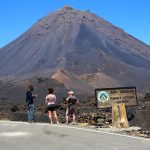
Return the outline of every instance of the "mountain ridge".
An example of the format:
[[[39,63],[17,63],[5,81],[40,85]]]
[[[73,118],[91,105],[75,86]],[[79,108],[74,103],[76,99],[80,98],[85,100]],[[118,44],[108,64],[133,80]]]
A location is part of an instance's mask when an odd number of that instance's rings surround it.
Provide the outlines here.
[[[66,6],[58,10],[47,15],[34,24],[31,28],[9,44],[0,49],[0,80],[13,83],[14,82],[21,82],[23,80],[39,77],[49,77],[61,69],[69,72],[66,76],[70,78],[70,74],[72,74],[71,83],[82,79],[78,76],[82,76],[83,82],[87,82],[86,87],[93,85],[93,88],[98,87],[108,87],[110,82],[111,87],[124,86],[136,86],[141,90],[149,89],[148,88],[150,84],[149,80],[150,72],[150,46],[147,45],[102,18],[88,11],[84,11],[76,10],[70,7]],[[95,74],[91,80],[91,83],[86,80],[87,74]],[[100,81],[101,85],[96,84],[95,78],[100,78],[99,74],[102,74],[102,81]]]
[[[88,13],[90,12],[77,11],[73,9],[69,9],[65,7],[51,14],[50,14],[42,19],[34,25],[26,32],[20,36],[18,41],[18,39],[13,42],[15,42],[14,46],[15,44],[21,41],[20,47],[14,49],[19,49],[14,53],[19,56],[17,58],[20,63],[22,58],[23,57],[19,57],[20,50],[21,49],[23,48],[21,56],[28,57],[27,52],[30,55],[35,54],[31,57],[36,60],[36,53],[39,53],[40,55],[44,55],[44,56],[40,58],[38,56],[37,64],[32,66],[32,71],[33,69],[37,67],[42,68],[41,64],[44,64],[44,66],[51,67],[56,67],[56,64],[54,64],[50,61],[45,64],[44,63],[48,60],[47,59],[44,53],[49,54],[49,48],[51,51],[50,56],[56,59],[56,55],[59,51],[63,51],[62,53],[66,53],[62,50],[61,49],[61,41],[63,44],[64,49],[70,49],[67,51],[71,51],[73,49],[70,45],[74,42],[73,40],[70,42],[66,41],[71,39],[68,39],[64,42],[63,42],[67,37],[68,36],[70,37],[77,34],[78,32],[76,31],[80,30],[79,25],[81,26],[81,34],[85,34],[83,32],[90,31],[90,28],[88,24],[87,19],[92,25],[92,27],[95,26],[94,32],[100,32],[102,35],[107,33],[107,36],[111,37],[111,38],[116,40],[117,39],[116,43],[119,44],[123,41],[125,44],[125,39],[124,37],[124,41],[120,39],[119,40],[118,31],[122,34],[121,32],[123,32],[123,36],[128,36],[128,39],[130,36],[115,26],[106,22],[101,18],[100,19],[101,23],[98,23],[99,19],[96,15],[90,14]],[[74,24],[69,25],[75,17],[79,21],[76,25],[78,29],[76,30],[73,29],[71,33],[64,34],[66,38],[62,38],[64,32],[61,33],[58,38],[57,34],[60,33],[62,28],[65,30],[68,30],[63,27],[68,24],[68,27],[72,25],[73,26]],[[5,55],[5,59],[6,60],[2,59],[4,62],[0,64],[0,65],[3,69],[2,65],[7,64],[8,61],[11,61],[11,56],[8,55],[6,56],[6,52],[10,50],[13,43],[12,41],[9,48],[9,45],[8,45],[1,50],[1,53],[5,53],[0,55],[0,59],[1,58]],[[100,40],[95,37],[96,33],[94,33],[94,35],[95,41],[93,40],[92,42],[99,41],[102,43],[100,44],[94,43],[96,47],[101,47],[105,49],[105,45],[108,44],[102,39],[107,38],[104,36],[100,37]],[[20,68],[22,67],[18,66],[19,72],[20,73],[29,68],[29,65],[27,61],[25,61],[21,64],[26,68]],[[150,50],[147,50],[143,55],[142,49],[139,52],[137,48],[136,52],[141,53],[143,58],[144,57],[146,58],[145,62],[150,56]],[[60,67],[65,66],[61,64],[66,62],[66,61],[65,57],[61,56],[59,57],[57,61],[57,65],[60,65]],[[39,45],[37,40],[44,40],[42,34],[46,34],[46,35],[49,40],[45,42],[46,43],[45,46],[43,43]],[[51,27],[55,29],[56,31],[55,25],[56,27],[58,23],[59,24],[60,25],[60,29],[58,28],[56,33],[54,37],[53,34],[53,29],[51,30],[47,30]],[[59,23],[59,21],[63,21],[60,16],[64,16],[64,21],[66,24],[62,26]],[[142,45],[143,52],[146,46],[149,49],[149,47],[140,42],[140,46]],[[77,16],[71,16],[74,17],[72,20],[70,13],[74,13],[78,15]],[[76,45],[74,46],[81,45],[78,39],[74,45]],[[55,38],[56,37],[56,42],[52,42],[54,39],[51,40],[51,38]],[[16,62],[12,61],[11,64],[16,63],[14,64],[17,68],[17,66]],[[52,52],[51,47],[56,51],[57,50],[58,52]],[[36,43],[34,45],[29,43],[31,38],[32,43]],[[111,27],[113,27],[113,31],[107,29]],[[39,50],[43,48],[43,46],[46,50],[44,51]],[[133,41],[132,44],[135,48],[136,46]],[[24,40],[25,42],[27,37],[28,42],[24,43]],[[30,48],[31,50],[33,46],[34,47],[32,51],[30,53]],[[39,47],[35,47],[37,43]],[[84,24],[87,24],[87,27],[84,26]],[[60,43],[58,47],[55,46],[59,44],[57,43]],[[80,49],[80,46],[75,49]],[[51,45],[50,46],[46,46],[46,44]],[[74,38],[79,39],[78,37],[74,37]],[[92,36],[90,32],[89,33],[89,35]],[[36,36],[36,37],[32,39],[32,37]],[[111,47],[109,43],[108,47]],[[31,69],[30,68],[28,72],[31,71]],[[112,42],[111,39],[108,41]],[[96,18],[98,20],[93,20]],[[124,51],[128,49],[123,49]],[[79,54],[80,52],[82,50],[79,50]],[[49,44],[50,39],[51,43]],[[64,43],[67,43],[66,46]],[[6,69],[4,72],[7,72]],[[131,48],[129,52],[132,50]],[[89,29],[86,28],[89,27]],[[40,38],[37,37],[40,36]],[[112,53],[111,50],[110,53]],[[72,11],[74,12],[69,12]],[[90,17],[92,16],[93,18]],[[51,18],[53,19],[48,19]],[[31,33],[29,32],[32,31]],[[83,54],[83,49],[82,52]],[[8,58],[7,60],[6,57]],[[42,35],[42,39],[41,38]]]

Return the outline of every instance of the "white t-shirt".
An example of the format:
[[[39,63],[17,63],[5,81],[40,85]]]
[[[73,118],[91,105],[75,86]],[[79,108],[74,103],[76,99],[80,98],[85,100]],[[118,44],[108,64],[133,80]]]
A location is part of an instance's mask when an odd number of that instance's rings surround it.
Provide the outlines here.
[[[56,96],[54,94],[50,94],[46,96],[46,100],[45,101],[47,105],[54,104],[56,103]]]

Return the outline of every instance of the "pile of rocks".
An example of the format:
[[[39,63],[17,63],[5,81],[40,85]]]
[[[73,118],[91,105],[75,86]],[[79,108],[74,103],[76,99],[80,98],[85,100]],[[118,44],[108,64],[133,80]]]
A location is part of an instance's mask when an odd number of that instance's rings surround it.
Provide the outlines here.
[[[92,125],[97,126],[102,128],[106,128],[110,127],[112,122],[111,113],[82,113],[84,114],[79,114],[78,118],[78,122],[81,123],[89,123],[87,124]]]
[[[127,134],[136,136],[146,138],[150,138],[150,131],[146,130],[138,129],[140,130],[136,130],[126,131]]]

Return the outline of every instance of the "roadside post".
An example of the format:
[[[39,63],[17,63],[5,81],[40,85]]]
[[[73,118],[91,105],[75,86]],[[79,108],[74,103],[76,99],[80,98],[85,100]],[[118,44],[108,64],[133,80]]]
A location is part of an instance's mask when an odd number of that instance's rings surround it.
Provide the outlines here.
[[[112,107],[112,125],[113,127],[122,128],[128,128],[129,126],[129,125],[126,112],[126,107],[131,106],[136,106],[138,105],[137,100],[136,87],[119,87],[117,88],[107,88],[95,89],[95,95],[97,102],[97,107],[101,109]]]

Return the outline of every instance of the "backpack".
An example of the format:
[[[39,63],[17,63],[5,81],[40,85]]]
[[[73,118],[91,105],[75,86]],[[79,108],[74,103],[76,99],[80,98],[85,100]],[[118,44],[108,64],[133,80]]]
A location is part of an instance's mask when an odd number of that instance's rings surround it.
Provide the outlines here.
[[[75,105],[77,101],[77,98],[73,97],[71,97],[70,99],[69,97],[68,103],[71,105]]]

